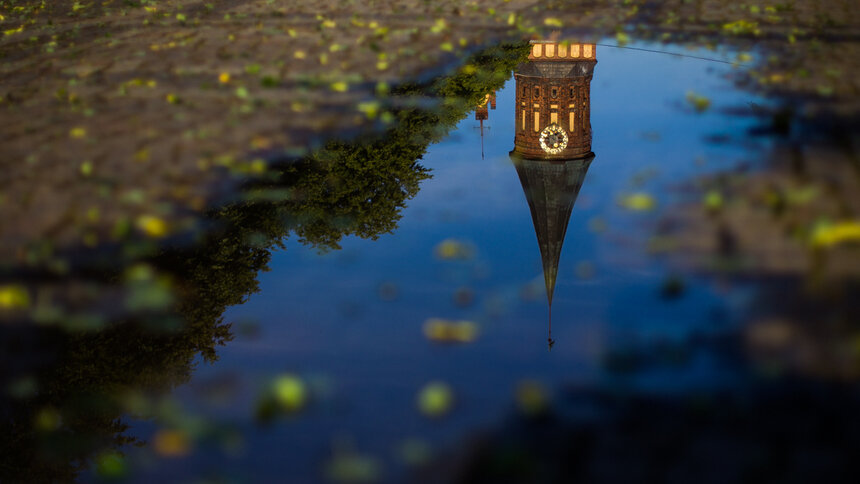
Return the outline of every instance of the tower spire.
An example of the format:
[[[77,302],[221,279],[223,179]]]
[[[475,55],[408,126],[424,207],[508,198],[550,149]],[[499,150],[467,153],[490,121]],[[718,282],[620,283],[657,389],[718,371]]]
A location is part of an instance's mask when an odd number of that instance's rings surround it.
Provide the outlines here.
[[[480,119],[480,127],[481,147],[481,151],[482,161],[484,158],[484,138],[483,119]]]
[[[560,161],[533,160],[521,157],[512,152],[512,158],[529,206],[541,256],[548,304],[551,309],[558,270],[560,257],[571,213],[591,162],[594,158],[593,153],[584,158]]]
[[[489,115],[489,108],[495,110],[496,106],[496,98],[494,92],[486,95],[481,103],[476,107],[475,114],[475,119],[479,121],[479,125],[481,141],[481,151],[482,161],[484,158],[484,120],[487,120]]]
[[[551,351],[553,346],[554,346],[555,342],[552,338],[552,307],[549,303],[548,318],[548,350]]]

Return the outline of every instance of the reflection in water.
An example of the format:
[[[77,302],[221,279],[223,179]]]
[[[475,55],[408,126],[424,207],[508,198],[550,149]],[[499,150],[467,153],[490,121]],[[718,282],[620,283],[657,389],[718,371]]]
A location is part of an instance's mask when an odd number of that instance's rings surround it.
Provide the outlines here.
[[[591,151],[590,96],[590,85],[596,60],[595,45],[554,41],[532,41],[532,49],[527,61],[516,70],[515,146],[510,155],[518,174],[529,205],[541,254],[549,310],[548,343],[550,350],[554,343],[551,333],[551,309],[560,256],[571,212],[594,155]]]
[[[423,96],[446,100],[432,109],[409,106],[392,111],[392,126],[380,136],[349,143],[333,140],[308,157],[277,164],[254,183],[248,183],[240,200],[209,212],[206,224],[218,227],[203,234],[194,246],[163,247],[106,267],[90,267],[70,272],[63,282],[74,288],[63,306],[59,300],[47,310],[40,293],[50,291],[52,279],[33,282],[40,295],[33,313],[0,313],[0,482],[69,482],[94,464],[99,474],[111,477],[126,472],[118,452],[126,446],[143,442],[129,432],[126,415],[158,418],[158,425],[185,439],[221,438],[210,421],[196,430],[206,437],[190,434],[184,426],[189,420],[150,405],[190,379],[196,361],[217,361],[217,347],[232,340],[232,329],[222,317],[225,308],[242,303],[258,289],[257,273],[267,270],[271,254],[290,236],[321,250],[338,249],[341,238],[351,236],[373,239],[396,228],[403,208],[429,174],[419,162],[430,144],[443,138],[488,92],[500,88],[526,53],[526,43],[491,47],[469,59],[470,67],[426,86],[403,84],[393,93],[406,98]],[[93,292],[119,295],[88,307],[84,296]],[[73,317],[77,309],[92,317],[82,322]]]
[[[479,121],[479,125],[481,140],[481,155],[484,160],[484,121],[489,119],[489,108],[496,110],[496,96],[494,92],[493,93],[487,94],[480,105],[478,105],[475,111],[475,120]]]

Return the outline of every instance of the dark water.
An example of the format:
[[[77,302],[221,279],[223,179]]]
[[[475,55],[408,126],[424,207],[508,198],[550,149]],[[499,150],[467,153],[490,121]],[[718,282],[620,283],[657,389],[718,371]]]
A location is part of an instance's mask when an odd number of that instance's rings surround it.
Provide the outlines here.
[[[313,482],[332,475],[336,455],[364,455],[351,474],[399,481],[410,471],[403,452],[420,460],[454,452],[478,430],[492,429],[516,409],[515,388],[524,381],[539,383],[548,395],[572,385],[619,385],[649,394],[683,395],[732,385],[737,375],[705,352],[690,351],[673,363],[620,376],[609,367],[609,356],[625,349],[686,342],[707,335],[730,333],[750,297],[750,289],[684,274],[647,250],[664,207],[688,200],[682,184],[756,156],[756,147],[706,141],[714,135],[741,135],[750,123],[743,118],[723,115],[716,108],[697,114],[684,98],[689,91],[710,98],[718,106],[743,107],[755,99],[733,88],[727,63],[599,46],[590,97],[594,160],[589,165],[569,220],[552,301],[552,351],[548,351],[549,318],[539,246],[523,186],[510,157],[516,120],[513,77],[496,94],[497,104],[481,128],[471,112],[443,141],[432,144],[420,163],[431,171],[415,197],[407,202],[396,230],[375,240],[345,237],[339,250],[322,250],[292,238],[271,256],[270,271],[259,273],[259,293],[225,311],[224,320],[232,323],[235,340],[218,349],[217,363],[198,362],[189,382],[158,398],[160,419],[130,419],[130,433],[151,444],[123,448],[132,481],[194,481],[202,477],[255,482]],[[261,396],[271,381],[286,374],[302,379],[310,396],[301,410],[263,424],[256,416]],[[422,328],[430,318],[473,322],[479,330],[474,342],[442,344],[428,339]],[[454,403],[447,415],[431,419],[416,408],[416,395],[430,381],[444,381],[453,389]],[[166,429],[177,429],[192,441],[176,447],[152,445]],[[656,204],[656,208],[624,206],[631,194]],[[440,257],[446,247],[459,249],[458,257]],[[104,474],[89,472],[86,481]]]

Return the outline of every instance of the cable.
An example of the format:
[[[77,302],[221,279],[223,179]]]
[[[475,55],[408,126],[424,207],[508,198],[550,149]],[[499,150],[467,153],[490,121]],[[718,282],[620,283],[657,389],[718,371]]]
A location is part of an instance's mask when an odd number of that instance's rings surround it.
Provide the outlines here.
[[[598,43],[597,46],[618,48],[655,53],[670,55],[679,57],[696,59],[732,65],[746,66],[748,65],[723,60],[689,55],[670,52],[651,49],[605,44]]]

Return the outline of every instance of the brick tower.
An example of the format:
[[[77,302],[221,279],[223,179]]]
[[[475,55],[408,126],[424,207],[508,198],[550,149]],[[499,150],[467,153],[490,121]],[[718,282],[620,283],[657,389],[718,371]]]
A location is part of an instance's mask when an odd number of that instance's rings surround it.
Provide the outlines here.
[[[590,86],[596,61],[596,49],[594,44],[551,41],[531,41],[532,47],[527,62],[519,66],[515,73],[516,85],[516,107],[515,152],[524,158],[547,160],[567,160],[586,157],[591,153]]]
[[[561,252],[570,216],[594,154],[591,149],[590,100],[590,85],[596,60],[595,45],[552,41],[532,41],[532,49],[527,62],[519,66],[515,73],[516,105],[515,147],[510,155],[519,176],[530,210],[541,254],[549,311],[549,329],[548,342],[550,349],[554,343],[551,336],[551,308]]]

